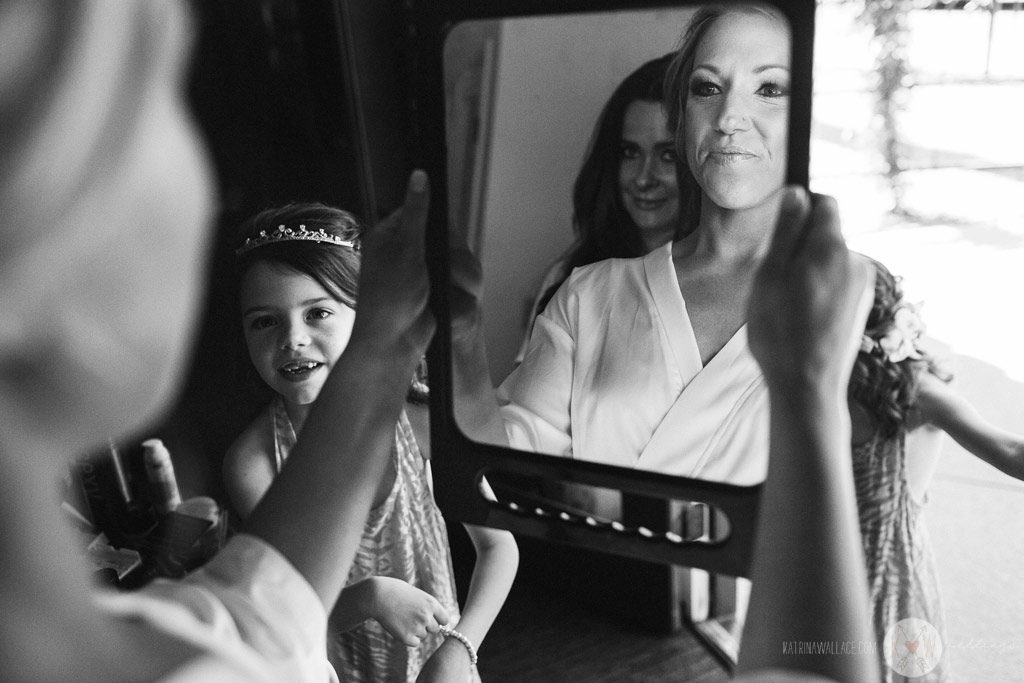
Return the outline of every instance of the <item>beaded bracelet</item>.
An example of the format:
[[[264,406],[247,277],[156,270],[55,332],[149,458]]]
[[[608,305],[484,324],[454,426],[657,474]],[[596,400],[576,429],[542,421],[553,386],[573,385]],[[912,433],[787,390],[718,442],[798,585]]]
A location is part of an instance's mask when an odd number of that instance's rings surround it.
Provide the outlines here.
[[[467,650],[472,666],[476,666],[478,659],[476,651],[471,641],[464,635],[455,629],[445,625],[440,627],[439,632],[445,637],[451,637],[459,641]]]

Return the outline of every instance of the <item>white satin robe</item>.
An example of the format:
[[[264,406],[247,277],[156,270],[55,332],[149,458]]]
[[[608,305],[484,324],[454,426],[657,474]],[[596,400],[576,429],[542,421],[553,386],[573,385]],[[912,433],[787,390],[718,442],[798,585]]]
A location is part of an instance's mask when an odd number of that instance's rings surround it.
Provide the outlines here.
[[[765,480],[768,448],[768,397],[762,374],[748,348],[744,325],[704,368],[671,260],[671,243],[641,258],[606,260],[575,270],[538,318],[522,362],[498,389],[510,445],[516,448],[686,476],[749,485]]]

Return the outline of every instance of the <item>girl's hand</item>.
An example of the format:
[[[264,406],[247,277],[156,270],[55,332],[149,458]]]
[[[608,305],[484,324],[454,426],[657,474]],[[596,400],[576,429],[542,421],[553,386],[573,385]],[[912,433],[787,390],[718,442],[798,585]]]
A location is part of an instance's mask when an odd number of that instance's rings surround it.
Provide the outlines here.
[[[455,639],[447,638],[427,661],[417,678],[417,683],[467,683],[472,680],[472,676],[470,659],[464,646]]]
[[[437,633],[442,625],[450,622],[450,616],[446,609],[434,597],[402,580],[390,577],[374,577],[374,599],[371,614],[392,636],[411,647],[418,646],[428,633]]]

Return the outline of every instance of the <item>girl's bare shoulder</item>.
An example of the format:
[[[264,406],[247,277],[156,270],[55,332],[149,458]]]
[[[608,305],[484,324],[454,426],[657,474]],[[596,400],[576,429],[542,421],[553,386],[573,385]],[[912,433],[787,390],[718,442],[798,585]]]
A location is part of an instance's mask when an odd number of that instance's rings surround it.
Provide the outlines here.
[[[229,447],[225,455],[224,468],[226,474],[236,472],[240,469],[247,469],[258,463],[269,463],[273,460],[274,446],[273,430],[268,407],[260,411],[257,416],[242,432]]]

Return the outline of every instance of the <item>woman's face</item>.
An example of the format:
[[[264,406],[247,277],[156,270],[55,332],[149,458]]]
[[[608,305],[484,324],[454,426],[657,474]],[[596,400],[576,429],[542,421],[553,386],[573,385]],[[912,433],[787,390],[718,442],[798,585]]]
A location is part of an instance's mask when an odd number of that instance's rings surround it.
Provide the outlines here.
[[[668,129],[663,106],[660,102],[640,100],[630,103],[625,112],[620,143],[619,188],[621,200],[626,210],[640,230],[647,249],[652,249],[673,239],[679,222],[679,190],[676,167],[676,155],[673,136]]]
[[[788,29],[783,20],[760,12],[729,12],[714,20],[696,48],[693,69],[687,85],[684,128],[684,145],[687,163],[708,200],[723,209],[740,210],[759,206],[783,185],[785,172],[790,71],[790,41]]]
[[[355,316],[354,310],[338,300],[311,277],[290,269],[279,267],[260,261],[248,269],[242,278],[240,294],[245,338],[251,360],[262,379],[292,407],[309,405],[316,399],[331,369],[346,347],[350,337]]]

